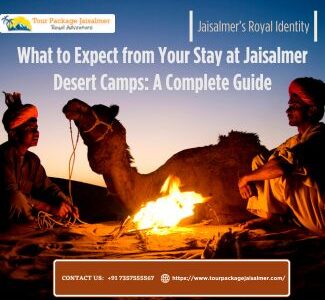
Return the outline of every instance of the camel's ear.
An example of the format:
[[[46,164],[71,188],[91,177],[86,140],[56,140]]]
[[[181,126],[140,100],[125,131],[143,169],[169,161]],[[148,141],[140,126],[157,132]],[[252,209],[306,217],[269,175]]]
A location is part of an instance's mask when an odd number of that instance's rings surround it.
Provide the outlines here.
[[[115,105],[111,105],[109,108],[110,110],[110,114],[112,118],[115,118],[118,114],[119,110],[119,106]]]
[[[111,105],[110,107],[104,106],[106,105],[98,104],[100,105],[96,105],[92,106],[92,108],[100,118],[104,121],[111,122],[117,115],[119,110],[119,106],[115,105]]]

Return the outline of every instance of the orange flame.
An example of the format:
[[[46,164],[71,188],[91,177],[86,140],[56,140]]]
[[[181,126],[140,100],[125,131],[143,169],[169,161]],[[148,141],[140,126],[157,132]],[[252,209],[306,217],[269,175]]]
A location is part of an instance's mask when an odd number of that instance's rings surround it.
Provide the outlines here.
[[[138,229],[146,229],[151,228],[156,229],[160,227],[169,227],[176,226],[181,220],[194,214],[194,210],[195,204],[204,202],[205,198],[193,191],[185,192],[181,192],[179,188],[181,182],[179,178],[175,176],[169,176],[165,181],[160,192],[164,195],[156,200],[148,202],[133,218],[133,221]]]

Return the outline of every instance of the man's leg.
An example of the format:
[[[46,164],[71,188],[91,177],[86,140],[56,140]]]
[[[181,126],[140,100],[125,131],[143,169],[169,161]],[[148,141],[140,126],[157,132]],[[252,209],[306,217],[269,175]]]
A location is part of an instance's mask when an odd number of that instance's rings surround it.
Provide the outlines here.
[[[320,233],[325,233],[325,192],[322,191],[316,183],[311,180],[307,183],[307,177],[304,178],[306,181],[302,181],[301,178],[296,177],[292,177],[287,184],[286,195],[286,204],[288,205],[295,216],[302,225],[312,231]]]
[[[269,225],[269,223],[277,223],[282,222],[283,217],[288,211],[288,206],[281,201],[277,200],[284,197],[284,193],[283,178],[278,178],[274,180],[268,180],[255,182],[254,186],[256,190],[256,194],[249,198],[247,205],[247,210],[256,215],[260,218],[249,221],[245,223],[242,227],[246,228],[257,227],[263,225]],[[268,160],[272,152],[268,153],[265,153],[255,156],[252,162],[252,170],[255,170],[263,166]]]

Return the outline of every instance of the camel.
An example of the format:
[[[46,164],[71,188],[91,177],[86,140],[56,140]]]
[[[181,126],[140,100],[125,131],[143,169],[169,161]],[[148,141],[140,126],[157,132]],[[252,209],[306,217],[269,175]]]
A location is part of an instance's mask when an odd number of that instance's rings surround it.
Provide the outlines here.
[[[95,173],[102,174],[110,194],[115,194],[130,214],[137,212],[143,204],[160,196],[160,189],[166,179],[169,175],[177,176],[181,181],[181,191],[194,191],[209,199],[206,203],[196,205],[196,212],[192,222],[197,222],[204,219],[212,219],[216,223],[233,223],[246,220],[250,217],[246,210],[246,202],[241,199],[237,186],[239,176],[246,173],[251,167],[251,162],[254,156],[267,150],[260,142],[257,134],[233,131],[226,136],[220,136],[218,144],[188,149],[181,151],[172,156],[166,163],[150,174],[139,174],[137,170],[133,165],[133,160],[126,141],[126,129],[116,118],[120,107],[113,105],[109,107],[102,104],[91,106],[78,99],[72,99],[64,106],[63,111],[67,119],[75,123],[85,144],[88,148],[88,160],[91,168]]]

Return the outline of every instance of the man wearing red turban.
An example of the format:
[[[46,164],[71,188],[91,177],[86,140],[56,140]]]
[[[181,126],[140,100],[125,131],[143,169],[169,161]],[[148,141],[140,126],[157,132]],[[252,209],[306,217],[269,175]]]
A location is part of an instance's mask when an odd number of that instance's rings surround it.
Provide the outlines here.
[[[38,156],[27,149],[37,145],[39,137],[37,121],[38,113],[37,109],[34,105],[28,104],[23,105],[20,99],[20,94],[16,93],[10,94],[5,92],[5,98],[8,108],[3,117],[3,123],[8,135],[8,141],[0,145],[0,221],[3,225],[7,225],[13,222],[19,222],[32,221],[34,217],[33,213],[41,210],[61,217],[65,217],[70,214],[78,217],[78,209],[71,204],[70,198],[65,195],[58,186],[53,183],[47,176]]]
[[[296,126],[299,133],[290,138],[274,150],[269,156],[259,155],[254,158],[252,165],[253,171],[239,179],[238,185],[241,197],[248,200],[247,209],[268,222],[281,219],[284,214],[292,213],[300,224],[312,231],[321,233],[325,233],[325,126],[321,121],[324,115],[325,91],[325,83],[320,80],[305,77],[293,80],[289,86],[289,99],[287,113],[290,126]],[[248,226],[262,222],[258,221],[247,222]]]

